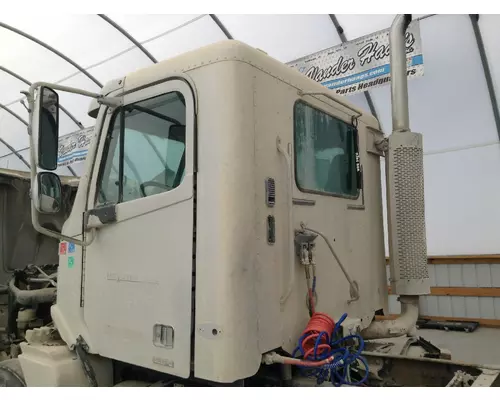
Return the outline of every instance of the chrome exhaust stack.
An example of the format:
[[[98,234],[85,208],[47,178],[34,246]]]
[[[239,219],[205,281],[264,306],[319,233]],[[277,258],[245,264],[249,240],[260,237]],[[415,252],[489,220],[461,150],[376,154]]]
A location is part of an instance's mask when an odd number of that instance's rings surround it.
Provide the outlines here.
[[[371,339],[404,335],[412,331],[418,318],[418,300],[420,295],[430,294],[430,285],[427,261],[424,184],[423,149],[423,139],[421,134],[410,131],[409,116],[405,33],[411,21],[411,15],[397,15],[390,29],[390,62],[392,117],[393,129],[388,139],[385,157],[386,174],[388,227],[391,285],[392,293],[399,295],[403,313],[394,321],[375,321],[362,332],[363,337]]]

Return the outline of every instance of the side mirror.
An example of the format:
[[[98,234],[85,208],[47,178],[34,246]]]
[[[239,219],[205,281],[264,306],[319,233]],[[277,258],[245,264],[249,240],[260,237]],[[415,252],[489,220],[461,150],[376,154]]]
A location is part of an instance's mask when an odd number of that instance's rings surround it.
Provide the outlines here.
[[[61,210],[62,198],[62,191],[61,182],[59,176],[51,172],[41,172],[37,174],[36,184],[32,194],[35,207],[38,212],[46,214],[56,214]]]
[[[58,149],[59,109],[59,96],[53,89],[41,86],[38,97],[36,102],[34,120],[38,122],[35,126],[35,144],[37,147],[37,163],[40,168],[45,170],[52,171],[57,169],[58,153]]]

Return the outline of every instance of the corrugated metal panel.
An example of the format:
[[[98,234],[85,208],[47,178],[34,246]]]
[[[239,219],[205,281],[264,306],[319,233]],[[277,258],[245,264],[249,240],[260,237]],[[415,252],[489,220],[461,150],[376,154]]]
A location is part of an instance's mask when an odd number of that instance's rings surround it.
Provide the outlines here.
[[[466,308],[465,297],[459,296],[456,296],[452,297],[452,315],[449,316],[456,317],[466,317]],[[438,311],[438,314],[434,314],[434,315],[439,316],[447,316]]]
[[[495,315],[495,319],[500,319],[500,298],[495,298],[494,301],[494,307]]]
[[[464,283],[462,271],[462,265],[450,265],[449,271],[450,281],[450,286],[459,287],[463,286]]]
[[[487,264],[483,265],[476,265],[477,277],[478,288],[479,287],[492,287],[491,265]]]
[[[397,297],[399,296],[392,295],[390,296],[389,297],[389,313],[392,314],[400,314],[401,310],[401,308],[400,304],[397,300]]]
[[[430,285],[432,286],[436,286],[436,275],[435,266],[431,264],[432,265],[428,265],[428,269],[430,281]]]
[[[466,297],[465,300],[466,317],[471,318],[479,318],[481,314],[479,304],[479,298],[477,297]]]
[[[422,296],[419,301],[420,310],[420,314],[423,315],[429,315],[428,310],[428,305],[427,296]]]
[[[451,297],[445,296],[437,297],[436,295],[437,299],[437,302],[438,312],[443,315],[452,315],[453,312],[452,307]]]
[[[462,286],[467,287],[477,287],[477,269],[475,265],[474,264],[470,264],[468,265],[463,265],[462,268],[463,282],[464,282]]]
[[[457,296],[422,296],[420,300],[420,313],[424,316],[434,316],[462,318],[500,319],[500,298],[489,297]],[[462,265],[458,264],[448,265],[432,264],[428,266],[429,268],[429,274],[431,286],[436,287],[500,287],[500,264],[466,264]],[[391,295],[389,299],[389,312],[392,314],[400,314],[400,306],[396,295]],[[389,280],[389,267],[387,272]]]
[[[433,315],[431,316],[439,315],[439,311],[438,300],[437,296],[427,296],[427,303],[428,315]]]
[[[445,287],[450,286],[449,270],[447,265],[435,265],[436,277],[436,286]]]
[[[495,319],[496,317],[495,315],[494,298],[490,297],[481,297],[483,298],[479,298],[479,302],[481,314],[481,318],[491,319]]]
[[[491,297],[475,297],[453,296],[423,296],[420,301],[420,313],[424,316],[437,316],[444,317],[467,318],[500,319],[500,299]],[[400,305],[395,294],[389,297],[389,314],[400,314]]]
[[[491,282],[493,287],[500,287],[500,265],[492,265],[490,266],[491,270]]]

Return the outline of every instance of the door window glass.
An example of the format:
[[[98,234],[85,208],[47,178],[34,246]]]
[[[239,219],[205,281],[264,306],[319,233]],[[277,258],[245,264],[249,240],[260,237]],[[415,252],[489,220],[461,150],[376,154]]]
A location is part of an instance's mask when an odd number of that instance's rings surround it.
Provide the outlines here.
[[[107,140],[105,152],[106,156],[98,188],[98,204],[105,204],[125,202],[166,192],[176,188],[181,183],[185,173],[185,152],[186,110],[184,97],[178,92],[173,92],[122,107],[115,112]]]

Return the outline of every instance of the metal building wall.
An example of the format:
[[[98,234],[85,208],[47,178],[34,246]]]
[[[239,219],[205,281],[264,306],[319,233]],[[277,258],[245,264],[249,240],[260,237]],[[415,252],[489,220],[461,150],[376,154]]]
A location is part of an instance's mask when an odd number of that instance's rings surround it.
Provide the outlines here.
[[[477,264],[472,263],[460,264],[428,264],[432,294],[421,298],[420,303],[420,312],[422,317],[428,316],[455,319],[463,318],[476,320],[486,325],[500,325],[500,262],[483,264],[480,260],[476,260]],[[400,314],[400,306],[396,295],[389,294],[389,314]],[[387,268],[388,284],[390,275],[388,266]]]

